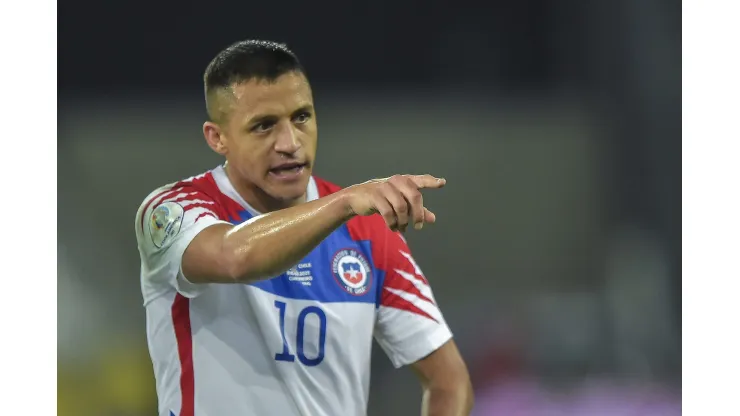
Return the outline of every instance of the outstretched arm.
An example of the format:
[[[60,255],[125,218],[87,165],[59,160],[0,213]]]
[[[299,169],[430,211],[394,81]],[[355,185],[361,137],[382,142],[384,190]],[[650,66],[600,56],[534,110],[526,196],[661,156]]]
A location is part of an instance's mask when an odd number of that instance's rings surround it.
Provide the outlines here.
[[[182,258],[182,270],[187,280],[193,283],[220,283],[247,282],[273,277],[285,271],[303,258],[334,230],[353,216],[380,213],[390,228],[404,228],[410,223],[419,226],[425,222],[435,222],[434,214],[424,208],[420,191],[424,188],[441,188],[445,182],[429,175],[397,175],[391,178],[375,180],[350,187],[329,196],[291,208],[272,212],[235,227],[227,224],[217,224],[201,231],[188,246]]]

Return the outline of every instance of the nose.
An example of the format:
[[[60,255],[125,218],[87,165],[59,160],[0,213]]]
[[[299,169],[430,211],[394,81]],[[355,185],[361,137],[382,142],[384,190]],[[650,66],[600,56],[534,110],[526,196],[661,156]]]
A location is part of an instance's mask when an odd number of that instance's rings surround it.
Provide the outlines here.
[[[278,129],[274,148],[277,152],[289,155],[296,153],[300,149],[301,145],[299,139],[299,133],[292,123],[289,122],[284,124]]]

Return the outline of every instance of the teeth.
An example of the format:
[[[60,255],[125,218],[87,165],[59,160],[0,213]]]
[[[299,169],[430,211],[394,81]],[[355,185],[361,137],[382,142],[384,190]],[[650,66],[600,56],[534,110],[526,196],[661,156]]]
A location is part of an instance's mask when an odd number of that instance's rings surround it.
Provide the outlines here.
[[[299,165],[295,165],[297,166],[287,167],[283,167],[274,169],[274,171],[280,172],[283,171],[296,171],[298,170],[303,166]]]

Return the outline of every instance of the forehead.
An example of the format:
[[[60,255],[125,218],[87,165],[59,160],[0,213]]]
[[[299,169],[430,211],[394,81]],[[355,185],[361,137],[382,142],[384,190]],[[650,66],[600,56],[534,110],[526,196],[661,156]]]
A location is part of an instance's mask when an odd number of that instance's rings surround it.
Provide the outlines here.
[[[287,73],[272,81],[254,79],[244,83],[238,84],[233,87],[234,101],[233,106],[234,113],[244,117],[259,114],[279,114],[291,112],[300,107],[313,104],[311,91],[307,80],[302,73]]]

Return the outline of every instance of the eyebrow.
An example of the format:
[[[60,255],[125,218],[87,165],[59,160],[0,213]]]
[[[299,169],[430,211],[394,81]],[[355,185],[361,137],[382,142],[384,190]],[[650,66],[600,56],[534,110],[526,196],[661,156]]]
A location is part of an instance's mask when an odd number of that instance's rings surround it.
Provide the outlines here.
[[[297,109],[291,114],[295,114],[303,112],[309,112],[313,113],[314,112],[314,108],[313,105],[309,104],[305,104]]]
[[[245,126],[253,126],[265,122],[274,121],[278,119],[279,117],[273,114],[258,114],[249,119],[245,124]],[[291,116],[303,112],[309,112],[313,113],[314,109],[313,105],[309,104],[305,104],[297,109],[291,113]]]
[[[265,114],[261,115],[258,115],[251,118],[245,123],[245,126],[250,127],[264,122],[273,121],[277,120],[279,118],[277,116],[270,114]]]

